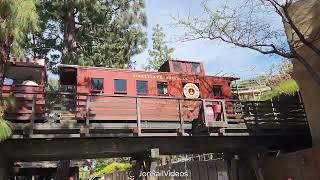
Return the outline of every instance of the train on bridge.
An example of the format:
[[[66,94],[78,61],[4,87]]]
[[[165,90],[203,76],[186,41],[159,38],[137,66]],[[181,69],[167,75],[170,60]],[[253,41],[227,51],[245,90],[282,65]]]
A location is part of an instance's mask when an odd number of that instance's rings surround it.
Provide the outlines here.
[[[59,90],[53,90],[47,87],[47,69],[43,59],[14,59],[10,61],[3,88],[2,95],[16,99],[16,105],[7,109],[4,117],[15,124],[15,136],[20,137],[26,134],[39,135],[55,134],[81,136],[104,136],[108,135],[133,136],[178,136],[209,135],[215,136],[228,135],[249,135],[257,133],[288,133],[305,132],[307,128],[307,122],[302,102],[298,100],[289,102],[269,101],[240,101],[232,94],[231,85],[238,78],[206,75],[203,64],[198,62],[175,60],[168,60],[159,68],[158,72],[150,72],[127,69],[118,69],[102,67],[93,67],[73,65],[59,65]]]

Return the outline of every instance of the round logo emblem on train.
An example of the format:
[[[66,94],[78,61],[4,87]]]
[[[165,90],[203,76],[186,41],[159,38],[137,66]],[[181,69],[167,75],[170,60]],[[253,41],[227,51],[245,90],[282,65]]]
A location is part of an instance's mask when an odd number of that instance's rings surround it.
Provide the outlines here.
[[[191,83],[187,83],[186,85],[185,83],[183,90],[185,97],[190,98],[199,98],[200,93],[199,89],[195,84]]]

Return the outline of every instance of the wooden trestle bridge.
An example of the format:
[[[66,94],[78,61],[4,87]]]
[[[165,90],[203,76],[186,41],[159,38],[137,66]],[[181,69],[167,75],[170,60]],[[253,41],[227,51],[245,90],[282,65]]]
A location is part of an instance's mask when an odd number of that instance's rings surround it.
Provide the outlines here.
[[[191,99],[171,97],[109,95],[101,94],[46,93],[10,91],[3,91],[16,99],[16,107],[8,109],[5,117],[12,122],[14,130],[12,138],[0,144],[0,150],[8,159],[22,161],[51,160],[92,158],[122,156],[131,156],[143,153],[153,148],[159,148],[161,154],[201,153],[210,152],[229,152],[238,153],[248,151],[260,151],[293,150],[310,146],[311,142],[307,120],[302,103],[298,100],[281,102],[282,101],[246,101],[215,99]],[[208,110],[212,104],[219,104],[221,108],[218,114]]]

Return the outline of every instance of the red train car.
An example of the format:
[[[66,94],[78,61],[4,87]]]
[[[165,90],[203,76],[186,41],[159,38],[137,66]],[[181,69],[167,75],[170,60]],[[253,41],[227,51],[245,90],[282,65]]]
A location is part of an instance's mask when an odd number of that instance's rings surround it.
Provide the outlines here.
[[[45,83],[47,79],[45,61],[44,59],[31,59],[25,58],[23,59],[11,58],[9,63],[7,65],[7,71],[5,77],[2,94],[3,97],[11,97],[15,99],[15,107],[12,107],[5,112],[5,118],[14,122],[23,122],[33,120],[37,121],[38,120],[43,121],[45,113],[45,101],[44,99]],[[34,107],[34,111],[32,110]]]
[[[183,129],[191,129],[194,122],[199,122],[205,117],[206,121],[217,122],[223,120],[221,115],[222,111],[222,99],[227,100],[232,100],[232,93],[230,85],[232,81],[238,79],[233,77],[222,77],[205,75],[203,64],[199,62],[195,62],[175,60],[169,60],[160,67],[159,72],[149,72],[137,70],[105,68],[106,67],[90,67],[70,65],[61,65],[60,70],[60,83],[63,88],[77,93],[76,116],[77,120],[85,120],[88,122],[134,122],[138,121],[138,126],[145,127],[145,131],[152,129],[161,129],[161,126],[169,127],[171,123],[173,129],[184,127]],[[204,99],[215,99],[215,101],[209,101],[204,103]]]
[[[133,96],[139,95],[148,96],[166,96],[192,98],[199,98],[203,99],[210,98],[232,99],[232,91],[230,85],[231,81],[235,80],[238,78],[230,77],[222,77],[205,75],[203,64],[199,62],[182,61],[174,60],[169,60],[160,67],[159,72],[150,72],[135,70],[121,69],[117,69],[101,67],[91,67],[68,65],[62,65],[60,68],[60,83],[69,87],[74,87],[75,92],[80,93],[91,93],[114,94]]]

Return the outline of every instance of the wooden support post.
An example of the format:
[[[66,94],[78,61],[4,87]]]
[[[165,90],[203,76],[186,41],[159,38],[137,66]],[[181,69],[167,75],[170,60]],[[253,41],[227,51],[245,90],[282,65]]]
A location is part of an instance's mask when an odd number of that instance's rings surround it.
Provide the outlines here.
[[[237,155],[235,155],[233,159],[232,158],[230,164],[231,166],[230,168],[231,174],[230,173],[231,180],[239,180],[239,175],[238,171],[239,167],[238,166],[239,162],[238,161],[239,159]]]
[[[258,113],[257,109],[256,104],[255,102],[252,102],[252,106],[254,115],[254,121],[257,125],[258,123]]]
[[[34,125],[36,116],[36,103],[37,95],[35,94],[33,95],[32,104],[32,110],[31,123],[30,130],[30,134],[33,134]]]
[[[207,114],[206,103],[204,99],[202,99],[202,103],[204,114],[204,119],[206,127],[209,128],[208,126],[209,126],[208,122],[207,121]]]
[[[144,171],[143,166],[144,163],[142,162],[144,161],[139,158],[136,159],[131,162],[132,164],[133,162],[134,166],[132,168],[129,172],[129,176],[130,178],[134,178],[136,180],[142,180],[142,177],[140,177],[141,172],[143,172]]]
[[[264,180],[263,174],[259,164],[257,155],[255,154],[251,155],[250,154],[249,160],[252,167],[255,173],[257,180]]]
[[[141,114],[140,109],[140,100],[137,96],[136,101],[136,107],[137,121],[137,132],[139,137],[141,134],[141,116],[140,112]]]
[[[90,104],[91,100],[90,96],[87,96],[86,105],[86,118],[85,116],[86,120],[86,124],[85,128],[86,126],[85,135],[88,136],[89,136],[90,131],[89,127],[90,129],[90,111],[89,113],[90,109]]]
[[[151,156],[150,154],[151,158],[151,162],[152,162],[150,167],[150,171],[153,170],[155,171],[158,164],[159,158],[160,160],[160,156],[159,149],[157,148],[153,149],[151,149]]]
[[[150,150],[150,151],[143,154],[139,154],[141,155],[134,158],[133,158],[135,162],[133,163],[135,164],[132,169],[132,170],[129,175],[134,176],[134,179],[140,180],[144,179],[145,180],[155,180],[158,178],[156,177],[149,176],[147,177],[142,177],[145,176],[149,171],[151,175],[153,171],[154,172],[157,172],[158,167],[160,164],[160,155],[158,147],[153,149]]]
[[[227,123],[227,117],[226,108],[226,104],[224,100],[221,101],[222,105],[222,108],[223,118],[222,118],[225,123]]]
[[[57,169],[56,178],[54,179],[59,180],[67,180],[69,176],[70,168],[70,160],[62,160],[64,161],[59,161]]]
[[[151,152],[150,157],[150,163],[147,163],[151,165],[150,166],[149,168],[148,166],[149,172],[153,173],[151,172],[157,172],[157,169],[159,165],[160,157],[159,149],[157,148],[153,149],[151,149],[150,154]],[[156,177],[151,176],[151,177],[146,178],[149,180],[155,180],[158,178]]]
[[[9,168],[10,164],[9,161],[6,159],[5,158],[1,153],[0,155],[0,180],[6,180],[10,178],[8,178],[9,174],[9,170],[10,166]]]
[[[178,100],[179,106],[179,111],[180,125],[179,133],[181,133],[181,135],[184,135],[185,132],[184,125],[183,110],[183,106],[181,100],[181,99]]]

